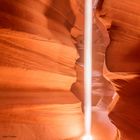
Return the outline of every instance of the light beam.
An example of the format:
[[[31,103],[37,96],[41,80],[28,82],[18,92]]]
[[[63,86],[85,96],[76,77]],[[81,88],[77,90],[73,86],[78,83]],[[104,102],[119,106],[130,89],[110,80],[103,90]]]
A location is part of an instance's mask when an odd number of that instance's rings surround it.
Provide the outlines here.
[[[84,120],[85,128],[85,134],[82,138],[82,140],[94,140],[91,134],[92,115],[92,25],[93,13],[96,8],[98,1],[99,0],[85,0],[85,19],[84,36],[84,96],[84,105],[85,121]]]
[[[85,20],[84,37],[84,95],[85,93],[84,100],[84,105],[85,121],[84,120],[85,128],[85,137],[84,135],[83,140],[93,140],[91,134],[91,127],[92,111],[92,17],[93,19],[92,15],[93,9],[92,11],[93,5],[92,0],[85,0]]]

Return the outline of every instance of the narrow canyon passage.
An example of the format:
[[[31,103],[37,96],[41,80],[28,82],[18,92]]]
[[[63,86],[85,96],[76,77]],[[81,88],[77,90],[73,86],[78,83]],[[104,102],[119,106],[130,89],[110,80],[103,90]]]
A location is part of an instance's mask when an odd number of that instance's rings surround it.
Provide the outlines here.
[[[81,137],[84,133],[84,43],[84,12],[84,0],[0,0],[0,140],[81,140]],[[92,77],[92,116],[92,133],[96,140],[140,140],[140,106],[139,99],[140,101],[139,86],[140,82],[139,75],[139,61],[140,17],[140,4],[139,0],[99,0],[93,21],[93,48],[92,50],[93,54],[92,58],[93,62],[92,67],[93,72]]]

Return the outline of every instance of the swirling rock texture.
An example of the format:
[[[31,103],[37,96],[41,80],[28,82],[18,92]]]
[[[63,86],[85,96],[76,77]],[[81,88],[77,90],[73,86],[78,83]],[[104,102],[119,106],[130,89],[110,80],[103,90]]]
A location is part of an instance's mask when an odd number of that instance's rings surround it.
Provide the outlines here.
[[[76,76],[75,63],[79,56],[70,33],[70,31],[74,24],[75,17],[72,10],[70,1],[66,0],[43,0],[0,0],[0,111],[0,140],[8,139],[25,140],[60,140],[81,135],[83,131],[83,115],[81,107],[81,103],[73,94],[70,90],[72,85],[76,80]]]
[[[102,27],[104,27],[100,25],[100,29],[102,29],[103,36],[107,38],[107,29],[108,27],[108,33],[110,37],[107,42],[111,41],[107,47],[106,52],[106,65],[104,68],[104,74],[111,82],[119,96],[119,99],[115,106],[111,111],[109,115],[113,122],[117,127],[120,131],[121,135],[121,140],[136,140],[140,139],[140,111],[139,106],[140,108],[139,102],[140,98],[139,89],[139,81],[140,83],[139,76],[139,56],[140,50],[139,52],[140,29],[140,0],[129,1],[131,0],[105,0],[101,2],[98,8],[97,16],[97,20],[103,24],[106,28],[106,32]],[[109,24],[112,26],[107,27]]]
[[[83,115],[81,105],[81,101],[83,106],[84,95],[83,80],[83,54],[84,50],[83,43],[84,15],[84,0],[56,0],[0,0],[0,111],[0,140],[6,139],[27,140],[60,140],[67,139],[75,136],[74,140],[83,133]],[[119,95],[119,99],[115,107],[109,114],[110,117],[121,133],[121,140],[140,140],[139,115],[139,55],[139,26],[140,2],[137,0],[100,0],[98,6],[93,24],[93,94],[93,126],[92,131],[99,140],[114,140],[116,133],[116,128],[110,123],[107,110],[114,93],[113,89],[109,82],[111,82],[115,90]],[[104,67],[104,76],[110,81],[108,82],[103,76],[103,65]],[[106,59],[104,63],[104,55]]]

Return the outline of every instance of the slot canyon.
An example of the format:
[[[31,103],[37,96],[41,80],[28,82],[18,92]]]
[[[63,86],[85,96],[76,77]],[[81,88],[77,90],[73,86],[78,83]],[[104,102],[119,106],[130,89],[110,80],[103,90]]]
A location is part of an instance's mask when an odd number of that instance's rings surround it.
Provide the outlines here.
[[[0,140],[80,140],[84,133],[84,44],[84,35],[85,3],[86,0],[0,0]],[[96,10],[93,6],[92,53],[92,126],[91,130],[94,140],[140,140],[140,51],[139,47],[140,43],[140,0],[98,0]]]

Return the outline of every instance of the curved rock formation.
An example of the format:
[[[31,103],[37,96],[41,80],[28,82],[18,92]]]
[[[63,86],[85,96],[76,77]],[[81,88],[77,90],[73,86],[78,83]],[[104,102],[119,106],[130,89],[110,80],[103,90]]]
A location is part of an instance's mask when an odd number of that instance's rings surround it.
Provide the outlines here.
[[[113,109],[109,115],[113,123],[117,126],[121,133],[121,140],[136,140],[140,139],[140,122],[139,101],[140,97],[139,90],[139,47],[140,28],[139,30],[140,22],[140,9],[139,11],[140,4],[139,0],[129,1],[131,0],[117,0],[119,1],[111,0],[103,0],[99,8],[97,19],[103,23],[101,24],[105,26],[110,22],[111,26],[108,31],[110,38],[110,43],[106,50],[106,66],[104,72],[105,76],[110,80],[116,91],[119,95],[119,99],[116,105]],[[107,31],[102,33],[106,36]]]
[[[75,46],[71,37],[70,29],[73,27],[75,18],[69,0],[62,0],[61,3],[57,0],[23,0],[1,0],[0,3],[0,111],[0,139],[9,138],[7,139],[13,138],[17,140],[53,140],[64,139],[81,135],[83,131],[83,114],[81,108],[81,102],[73,94],[70,90],[72,85],[76,80],[75,63],[79,56]]]
[[[56,0],[0,0],[0,110],[0,139],[11,138],[18,140],[56,140],[67,139],[71,137],[79,137],[83,132],[83,115],[81,107],[81,100],[83,103],[83,55],[84,49],[83,45],[84,13],[84,0]],[[121,140],[136,140],[140,139],[140,133],[139,92],[139,56],[140,10],[139,11],[140,3],[138,0],[100,0],[96,14],[96,19],[93,24],[93,61],[93,107],[93,123],[92,130],[96,137],[102,140],[113,140],[116,133],[116,128],[112,125],[107,117],[108,113],[106,110],[112,99],[113,91],[108,82],[103,77],[102,72],[105,58],[104,76],[111,82],[119,96],[119,100],[111,105],[111,109],[116,102],[116,106],[111,111],[109,115],[113,122],[117,127],[121,133]],[[71,91],[72,90],[77,97],[75,97]]]

